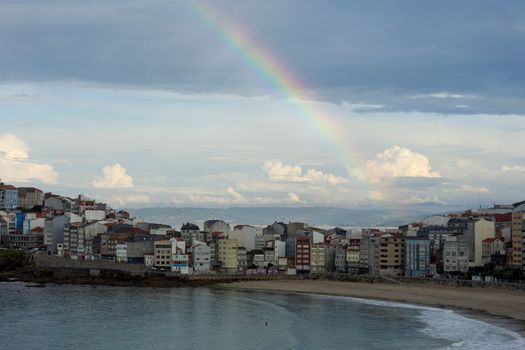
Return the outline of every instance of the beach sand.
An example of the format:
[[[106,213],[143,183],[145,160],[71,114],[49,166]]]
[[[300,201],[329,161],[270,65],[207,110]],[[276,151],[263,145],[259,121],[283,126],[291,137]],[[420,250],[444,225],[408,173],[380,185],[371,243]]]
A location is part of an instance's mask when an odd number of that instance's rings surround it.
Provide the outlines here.
[[[458,311],[466,316],[488,322],[511,329],[525,335],[525,292],[490,288],[476,288],[435,285],[407,284],[381,284],[345,282],[318,280],[286,280],[284,281],[247,281],[221,285],[221,287],[244,290],[293,293],[320,294],[392,301],[412,304],[451,309]]]

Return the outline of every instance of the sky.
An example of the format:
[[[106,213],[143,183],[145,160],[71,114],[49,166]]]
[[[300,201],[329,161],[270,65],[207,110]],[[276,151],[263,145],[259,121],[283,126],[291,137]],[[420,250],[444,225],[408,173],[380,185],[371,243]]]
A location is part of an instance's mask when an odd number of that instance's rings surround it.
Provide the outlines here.
[[[169,206],[215,207],[244,206],[271,206],[399,207],[422,204],[474,206],[516,202],[525,198],[525,3],[521,1],[336,1],[309,2],[296,0],[130,1],[97,0],[88,2],[3,0],[0,4],[0,179],[18,186],[32,186],[71,196],[81,193],[120,207]]]

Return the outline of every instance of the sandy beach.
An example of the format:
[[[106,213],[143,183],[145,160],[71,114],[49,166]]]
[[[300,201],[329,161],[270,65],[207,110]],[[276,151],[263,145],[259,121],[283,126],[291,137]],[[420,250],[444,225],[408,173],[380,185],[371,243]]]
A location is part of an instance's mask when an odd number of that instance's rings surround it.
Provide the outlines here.
[[[443,308],[453,309],[474,318],[509,327],[525,335],[525,293],[521,291],[516,291],[497,289],[457,287],[437,285],[403,284],[380,284],[345,282],[317,280],[305,280],[303,281],[256,281],[238,282],[222,285],[223,287],[244,290],[250,290],[274,292],[324,294],[328,295],[354,297],[392,301]]]

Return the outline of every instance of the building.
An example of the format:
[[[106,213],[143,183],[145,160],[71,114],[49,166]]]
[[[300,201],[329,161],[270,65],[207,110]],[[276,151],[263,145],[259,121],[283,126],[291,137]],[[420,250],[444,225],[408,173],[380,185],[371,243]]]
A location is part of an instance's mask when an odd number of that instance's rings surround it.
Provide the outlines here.
[[[379,275],[396,276],[404,275],[404,251],[405,239],[403,235],[398,233],[385,233],[379,237]]]
[[[361,239],[357,238],[349,238],[346,252],[346,256],[347,266],[348,272],[353,273],[360,273],[360,251]]]
[[[242,271],[246,271],[248,269],[248,265],[247,250],[245,247],[238,247],[237,250],[238,270],[242,272]]]
[[[295,255],[294,253],[295,261],[295,268],[297,273],[310,273],[311,263],[311,241],[309,237],[301,236],[295,237]]]
[[[46,219],[44,226],[44,243],[47,247],[48,254],[58,254],[58,244],[63,244],[64,240],[64,232],[67,220],[65,215],[61,215],[59,216],[55,216],[51,218]]]
[[[170,240],[158,240],[154,242],[154,267],[160,268],[171,269],[172,244]]]
[[[469,255],[470,243],[461,235],[454,235],[447,237],[444,246],[443,254],[444,268],[444,273],[464,273],[468,272],[469,264]]]
[[[225,273],[236,273],[238,270],[237,244],[237,239],[232,239],[224,238],[218,240],[218,260],[221,271]]]
[[[44,195],[43,191],[33,187],[19,187],[18,190],[19,202],[19,206],[24,209],[31,209],[36,206],[43,206],[44,200]]]
[[[379,254],[379,240],[381,236],[385,234],[385,232],[380,231],[372,229],[373,230],[368,230],[362,234],[359,248],[360,248],[359,254],[360,264],[360,271],[365,272],[372,275],[378,275],[380,268],[379,261],[380,263]]]
[[[71,199],[64,197],[56,195],[46,194],[45,197],[44,203],[44,207],[54,211],[61,211],[59,212],[71,211],[71,210],[73,206],[73,202]]]
[[[44,235],[41,233],[32,233],[30,234],[9,234],[3,237],[3,244],[8,247],[14,249],[32,249],[36,248],[40,249],[45,248],[44,241]]]
[[[492,259],[494,255],[505,255],[505,246],[503,241],[497,238],[487,238],[482,241],[482,261],[483,265],[485,265],[493,262]]]
[[[410,277],[417,277],[430,274],[430,240],[425,238],[411,237],[405,237],[405,276]]]
[[[347,251],[347,245],[339,244],[335,247],[335,271],[339,273],[346,273],[348,272]]]
[[[170,267],[172,272],[183,274],[189,274],[189,257],[185,250],[186,243],[182,240],[178,240],[174,238],[170,239],[171,245],[171,265]]]
[[[261,241],[259,241],[259,245],[260,246],[256,247],[256,237],[262,238],[262,229],[260,229],[250,225],[235,225],[233,231],[229,232],[228,238],[237,239],[238,245],[244,247],[247,251],[251,251],[257,249],[262,249],[264,246],[264,239],[262,239],[262,247],[261,245]]]
[[[193,245],[193,241],[204,241],[204,239],[201,239],[200,234],[200,229],[197,225],[190,223],[186,223],[182,225],[181,230],[181,237],[185,242],[187,247],[188,247]]]
[[[474,221],[472,231],[473,235],[471,244],[471,248],[474,252],[470,254],[469,262],[470,260],[470,266],[483,266],[482,253],[482,243],[486,238],[495,238],[495,222],[493,221],[482,218]]]
[[[310,250],[310,273],[318,274],[322,274],[329,273],[333,272],[335,268],[335,247],[324,243],[312,243]]]
[[[211,254],[210,247],[203,242],[197,241],[193,241],[194,244],[192,248],[192,263],[194,272],[205,272],[210,271]]]
[[[210,240],[212,236],[213,233],[216,233],[228,235],[230,232],[230,225],[225,222],[221,220],[217,220],[213,219],[215,220],[208,220],[204,222],[204,231],[207,235],[207,239]]]
[[[117,243],[116,246],[116,256],[115,261],[118,262],[123,263],[127,263],[128,258],[127,251],[127,243],[125,242],[121,243]]]
[[[64,256],[76,260],[80,260],[84,259],[85,253],[85,225],[81,223],[74,223],[65,226],[64,230],[63,243],[63,248]]]
[[[511,240],[512,249],[511,262],[513,267],[518,268],[525,270],[525,256],[524,252],[525,248],[524,242],[525,238],[525,203],[517,203],[512,212]]]
[[[18,190],[15,186],[5,184],[0,182],[0,210],[2,209],[13,210],[19,208],[19,199]]]

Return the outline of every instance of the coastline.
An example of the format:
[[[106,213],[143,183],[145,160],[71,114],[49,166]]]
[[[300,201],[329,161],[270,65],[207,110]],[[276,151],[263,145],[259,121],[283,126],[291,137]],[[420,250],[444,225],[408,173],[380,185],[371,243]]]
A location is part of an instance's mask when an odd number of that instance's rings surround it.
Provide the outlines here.
[[[365,283],[316,280],[295,280],[293,281],[251,281],[237,282],[216,285],[220,288],[247,291],[276,293],[321,295],[356,298],[392,302],[443,309],[448,309],[467,317],[518,333],[525,339],[525,293],[520,291],[502,290],[483,288],[474,288],[433,285]]]

